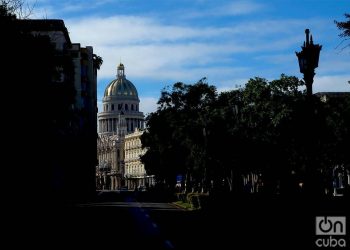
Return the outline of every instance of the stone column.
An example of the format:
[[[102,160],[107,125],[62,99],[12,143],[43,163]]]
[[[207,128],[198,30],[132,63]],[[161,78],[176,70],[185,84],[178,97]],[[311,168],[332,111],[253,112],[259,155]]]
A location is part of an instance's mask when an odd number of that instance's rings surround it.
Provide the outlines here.
[[[114,176],[111,176],[111,190],[115,189],[114,188]]]
[[[106,175],[103,176],[104,183],[102,189],[105,190],[106,189],[106,185],[107,181],[106,178],[107,180]]]

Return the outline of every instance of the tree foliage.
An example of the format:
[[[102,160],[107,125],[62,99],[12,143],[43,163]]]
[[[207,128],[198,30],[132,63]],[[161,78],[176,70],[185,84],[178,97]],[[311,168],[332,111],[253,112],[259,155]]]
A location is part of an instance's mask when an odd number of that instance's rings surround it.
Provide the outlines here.
[[[33,13],[34,5],[30,5],[28,2],[26,5],[25,1],[21,0],[1,0],[0,3],[0,14],[1,16],[5,15],[12,16],[16,17],[20,19],[25,19],[29,18],[32,14]]]
[[[345,21],[334,21],[337,27],[341,32],[339,35],[341,37],[345,39],[338,45],[338,47],[345,41],[349,40],[350,38],[350,14],[346,13],[343,15],[348,19]],[[346,48],[350,47],[350,43],[349,43],[342,47],[342,50]]]
[[[103,63],[103,61],[102,57],[99,56],[95,54],[93,54],[93,58],[94,68],[98,69],[98,71]]]
[[[348,127],[349,97],[324,103],[316,95],[309,99],[300,88],[303,84],[298,78],[282,75],[280,79],[271,81],[261,78],[251,78],[243,88],[217,94],[215,87],[208,84],[203,79],[197,83],[192,85],[177,83],[171,88],[162,91],[158,104],[158,110],[147,117],[147,130],[142,137],[142,143],[148,150],[142,159],[148,173],[157,175],[159,180],[173,186],[178,174],[185,176],[186,191],[227,190],[233,192],[243,192],[242,176],[252,173],[258,173],[263,179],[265,192],[290,194],[299,191],[299,183],[303,183],[305,192],[314,194],[321,193],[326,184],[320,173],[328,173],[334,165],[349,164],[349,158],[345,153],[349,136]]]

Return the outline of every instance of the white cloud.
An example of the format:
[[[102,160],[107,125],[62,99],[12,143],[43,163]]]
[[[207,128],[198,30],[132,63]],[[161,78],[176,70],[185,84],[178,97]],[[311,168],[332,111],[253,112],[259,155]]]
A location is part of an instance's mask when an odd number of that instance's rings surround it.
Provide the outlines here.
[[[320,92],[350,92],[350,84],[348,84],[348,81],[350,81],[350,75],[327,76],[317,76],[317,74],[315,75],[313,86],[313,93]]]
[[[280,64],[290,64],[294,62],[296,63],[297,61],[296,57],[293,56],[293,53],[286,53],[284,54],[265,55],[257,56],[253,59],[260,61],[261,62],[267,63],[266,62],[279,65]]]
[[[232,73],[245,70],[245,68],[237,67],[218,66],[217,62],[226,58],[228,52],[233,51],[240,48],[228,46],[214,46],[202,44],[190,44],[184,45],[181,44],[177,45],[157,45],[139,46],[122,46],[114,48],[106,47],[101,47],[95,52],[102,56],[104,62],[99,73],[99,77],[106,78],[114,77],[116,73],[116,66],[121,58],[126,68],[126,75],[135,78],[147,78],[163,80],[176,79],[192,80],[205,75],[214,74],[222,76],[227,75],[228,71]]]
[[[40,8],[35,7],[33,8],[32,15],[31,14],[30,18],[37,19],[48,19],[52,17],[54,13],[54,11],[52,7],[48,6],[44,7],[38,7]]]
[[[75,0],[75,2],[73,5],[71,1],[65,2],[63,1],[59,3],[60,5],[59,11],[62,12],[72,12],[70,13],[85,11],[89,10],[93,10],[97,8],[107,4],[111,5],[112,4],[116,4],[121,1],[117,0]]]
[[[250,14],[259,11],[261,11],[267,7],[262,4],[251,1],[237,1],[226,4],[221,4],[214,1],[212,3],[216,4],[214,7],[209,5],[206,9],[201,9],[200,11],[196,10],[185,10],[187,11],[182,10],[180,17],[183,18],[189,19],[206,17],[219,16],[238,16]]]
[[[90,44],[93,40],[93,45],[104,46],[139,45],[155,45],[167,43],[170,44],[187,43],[188,41],[197,42],[213,43],[213,46],[223,43],[223,40],[229,42],[236,41],[232,45],[251,49],[255,49],[251,45],[261,43],[266,46],[261,48],[266,48],[273,47],[271,36],[274,34],[278,36],[274,41],[283,41],[284,47],[287,42],[300,42],[300,37],[295,36],[295,30],[303,30],[305,22],[317,24],[318,22],[310,20],[264,20],[252,22],[247,22],[237,23],[223,27],[210,26],[202,27],[193,27],[190,25],[172,25],[162,24],[160,20],[154,18],[138,16],[113,16],[108,18],[96,17],[89,17],[81,19],[67,19],[65,22],[73,38],[77,37],[81,42]],[[270,38],[263,42],[260,37]]]
[[[147,17],[135,16],[113,16],[105,18],[97,17],[92,17],[81,19],[70,19],[66,20],[66,25],[73,36],[78,37],[82,41],[94,41],[95,44],[101,46],[110,46],[123,45],[159,43],[179,41],[183,39],[198,38],[208,38],[226,33],[229,29],[223,28],[208,27],[206,28],[193,28],[184,26],[166,25],[162,24],[156,19]]]
[[[145,117],[148,113],[155,112],[157,109],[157,105],[158,99],[153,97],[140,97],[140,108],[139,110],[145,114]]]
[[[234,90],[243,87],[247,83],[249,79],[247,78],[237,78],[235,79],[229,80],[221,82],[221,83],[217,88],[218,93]]]
[[[50,9],[50,13],[49,18],[60,16],[57,18],[61,18],[66,13],[72,13],[90,10],[93,10],[103,5],[114,3],[114,4],[118,2],[118,0],[75,0],[74,2],[70,1],[62,1],[42,0],[27,0],[25,1],[28,6],[34,7],[35,12],[40,12],[40,10]],[[42,18],[42,16],[38,16],[40,17],[35,18]]]
[[[249,14],[254,12],[259,11],[264,8],[264,5],[260,4],[250,1],[236,1],[226,5],[218,7],[217,9],[212,12],[218,15],[242,15]]]
[[[174,79],[195,80],[205,76],[209,76],[213,70],[217,70],[216,76],[220,76],[219,80],[226,76],[232,78],[232,74],[221,74],[221,72],[228,72],[235,73],[238,68],[233,65],[230,71],[226,65],[221,70],[221,66],[228,62],[232,65],[234,61],[232,54],[246,53],[250,54],[259,51],[276,51],[293,45],[298,42],[295,36],[283,36],[275,41],[259,39],[255,36],[265,36],[280,33],[287,26],[291,28],[300,26],[302,22],[293,20],[275,21],[262,21],[258,23],[238,24],[233,27],[199,27],[167,25],[154,18],[134,16],[115,16],[107,18],[91,17],[79,20],[73,19],[66,20],[66,24],[70,32],[71,40],[81,42],[83,46],[90,45],[94,46],[95,53],[103,57],[104,62],[99,73],[99,77],[106,78],[113,78],[116,73],[116,66],[121,59],[127,68],[125,73],[137,78],[147,78],[165,80]]]
[[[98,100],[97,102],[98,112],[102,112],[103,110],[102,100]]]
[[[140,79],[154,81],[159,85],[159,80],[171,84],[175,81],[194,82],[203,77],[207,77],[209,82],[218,86],[219,90],[231,88],[231,84],[226,85],[225,82],[232,81],[233,89],[236,84],[234,79],[245,79],[256,76],[276,78],[282,73],[293,74],[299,74],[294,50],[298,50],[304,38],[303,30],[306,23],[316,30],[322,30],[326,20],[318,19],[268,19],[256,21],[245,21],[234,23],[227,23],[223,26],[218,27],[211,25],[201,27],[194,25],[190,22],[170,25],[163,20],[155,17],[118,15],[105,18],[94,16],[64,20],[68,29],[73,42],[79,42],[84,46],[90,45],[94,47],[94,52],[103,58],[103,64],[98,74],[99,79],[113,79],[116,74],[116,67],[121,60],[126,67],[126,74],[129,79],[136,82]],[[333,75],[337,72],[343,72],[350,67],[348,61],[331,56],[327,56],[323,48],[321,55],[320,67],[316,70],[318,75],[322,67],[322,74]],[[234,3],[242,5],[238,8],[242,12],[256,11],[264,6],[253,5],[249,6],[242,2]]]
[[[318,76],[316,75],[314,79],[313,88],[313,93],[322,92],[350,92],[350,84],[347,82],[350,81],[350,75],[342,75],[332,76],[328,75],[324,76]],[[222,86],[217,87],[217,89],[219,93],[221,92],[233,90],[243,86],[247,83],[249,79],[245,79],[241,78],[243,79],[232,79],[231,81],[223,82]],[[274,79],[266,79],[270,81]]]
[[[333,74],[337,72],[345,72],[349,71],[350,67],[350,63],[349,56],[347,53],[339,54],[332,48],[326,48],[321,50],[320,57],[319,66],[316,70],[316,73],[329,74]]]

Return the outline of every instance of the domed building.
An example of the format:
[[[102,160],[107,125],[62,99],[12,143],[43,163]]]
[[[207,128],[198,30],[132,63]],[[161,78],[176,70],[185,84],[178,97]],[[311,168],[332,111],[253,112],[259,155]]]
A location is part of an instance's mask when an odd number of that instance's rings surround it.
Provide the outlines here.
[[[137,90],[133,83],[125,78],[125,67],[121,62],[117,68],[117,78],[113,80],[107,85],[102,102],[103,107],[103,111],[98,114],[98,134],[99,134],[97,150],[99,162],[96,171],[96,179],[97,189],[106,189],[113,190],[118,189],[125,185],[124,170],[124,147],[125,136],[139,130],[144,129],[144,117],[143,113],[139,111],[139,99]]]
[[[139,104],[140,102],[136,88],[132,82],[126,79],[124,66],[121,62],[117,68],[117,78],[110,82],[106,87],[102,103],[103,105],[103,111],[98,114],[99,131],[99,135],[105,135],[109,136],[121,133],[124,137],[125,134],[133,132],[137,128],[142,129],[144,125],[144,117],[143,113],[139,111]]]

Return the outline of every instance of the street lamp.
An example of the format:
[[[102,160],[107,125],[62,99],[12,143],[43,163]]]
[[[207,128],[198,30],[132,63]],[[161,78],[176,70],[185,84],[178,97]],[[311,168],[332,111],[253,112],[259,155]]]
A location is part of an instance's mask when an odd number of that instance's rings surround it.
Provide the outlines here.
[[[301,48],[302,48],[302,52],[296,52],[297,57],[299,62],[300,72],[304,74],[304,79],[306,86],[307,92],[307,96],[311,96],[312,94],[312,90],[313,78],[315,74],[315,70],[318,66],[320,51],[322,47],[322,46],[318,44],[314,44],[313,41],[312,34],[310,39],[309,34],[310,33],[309,29],[306,29],[305,32],[306,36],[306,40]]]

